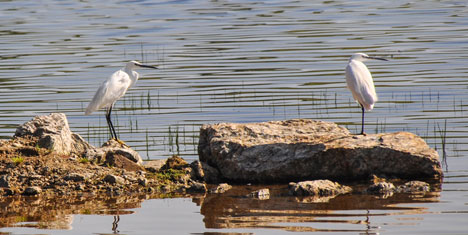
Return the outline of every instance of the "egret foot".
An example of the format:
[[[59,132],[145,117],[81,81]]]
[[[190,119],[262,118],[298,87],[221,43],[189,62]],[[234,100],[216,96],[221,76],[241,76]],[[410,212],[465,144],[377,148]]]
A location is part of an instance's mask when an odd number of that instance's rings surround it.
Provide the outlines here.
[[[113,138],[113,140],[114,140],[118,143],[123,147],[129,147],[125,142],[117,138]]]
[[[350,134],[357,137],[358,136],[362,135],[363,136],[367,136],[367,133],[363,132],[359,133],[353,134]]]

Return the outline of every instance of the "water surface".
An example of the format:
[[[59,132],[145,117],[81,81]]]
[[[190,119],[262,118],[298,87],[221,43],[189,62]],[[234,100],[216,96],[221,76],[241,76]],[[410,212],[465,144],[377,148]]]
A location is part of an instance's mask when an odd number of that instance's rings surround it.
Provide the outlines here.
[[[462,228],[466,219],[468,130],[467,123],[468,56],[467,52],[468,10],[464,1],[248,1],[202,1],[170,1],[0,1],[0,136],[6,139],[12,136],[17,125],[29,120],[35,115],[61,111],[68,116],[71,129],[95,145],[101,145],[109,136],[102,111],[84,117],[84,110],[100,83],[127,61],[135,59],[159,66],[159,70],[139,70],[142,78],[115,107],[114,118],[120,137],[147,159],[161,159],[177,153],[190,161],[197,159],[198,130],[202,124],[221,122],[254,122],[300,118],[308,118],[336,122],[355,132],[360,131],[360,110],[345,85],[344,68],[350,55],[358,51],[387,58],[388,62],[375,61],[367,63],[373,75],[379,99],[374,110],[366,115],[367,133],[409,131],[420,135],[442,156],[446,153],[444,184],[439,198],[430,203],[423,201],[410,206],[424,209],[422,214],[409,209],[410,218],[404,217],[405,209],[396,209],[398,215],[377,211],[369,204],[347,211],[363,220],[369,209],[370,221],[376,221],[377,231],[393,233],[438,233],[439,229],[457,232]],[[148,213],[162,204],[184,208],[180,213],[200,213],[201,208],[186,199],[146,200],[141,208],[144,212],[124,216],[143,222],[162,218]],[[318,227],[308,219],[285,223],[289,226],[302,226],[361,234],[364,226],[344,226],[327,217]],[[98,218],[109,221],[113,216],[84,215],[74,211],[74,224],[84,220],[85,224],[72,225],[71,233],[89,229],[96,233],[109,231],[91,223]],[[196,233],[212,230],[203,220],[204,215],[183,217],[192,227],[179,233]],[[235,232],[282,233],[284,229],[275,227],[266,229],[257,220],[253,225]],[[328,208],[327,212],[341,214],[343,209]],[[405,207],[404,201],[396,201],[394,208]],[[26,233],[43,233],[33,229]],[[24,233],[13,227],[13,233]],[[134,234],[138,227],[127,231]],[[162,213],[170,213],[163,206]],[[60,230],[51,233],[66,233]]]

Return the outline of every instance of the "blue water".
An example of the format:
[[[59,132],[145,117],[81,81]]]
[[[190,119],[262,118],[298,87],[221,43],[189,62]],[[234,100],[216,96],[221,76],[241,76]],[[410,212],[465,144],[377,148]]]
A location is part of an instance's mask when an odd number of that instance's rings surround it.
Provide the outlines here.
[[[410,131],[420,135],[442,156],[445,148],[446,175],[440,197],[433,203],[422,202],[423,213],[410,213],[409,219],[390,214],[370,216],[381,227],[376,230],[386,234],[427,233],[439,234],[439,229],[455,233],[463,228],[466,218],[468,129],[467,122],[468,56],[467,52],[468,10],[464,1],[249,1],[245,0],[235,1],[48,1],[2,1],[0,7],[0,137],[11,138],[17,125],[29,120],[35,115],[61,111],[68,116],[71,129],[95,145],[101,145],[109,137],[103,112],[97,112],[90,116],[84,116],[84,110],[97,88],[111,73],[124,65],[126,61],[136,59],[152,65],[159,65],[159,70],[139,70],[142,78],[115,107],[114,120],[121,138],[138,151],[146,159],[161,159],[176,153],[191,161],[197,159],[198,130],[202,124],[221,122],[255,122],[296,118],[308,118],[336,122],[355,132],[360,131],[360,110],[345,85],[344,68],[350,55],[358,51],[387,58],[388,62],[377,61],[366,63],[373,74],[379,100],[374,110],[366,115],[366,133]],[[109,228],[94,224],[98,218],[111,222],[112,216],[81,215],[76,213],[71,231],[53,231],[49,233],[109,232]],[[135,213],[125,216],[142,223],[134,223],[122,233],[135,234],[151,233],[156,225],[144,222],[149,217]],[[190,226],[179,233],[196,233],[205,231],[201,214],[184,218]],[[198,209],[186,199],[171,199],[163,202],[175,207],[181,205],[182,213],[192,214]],[[274,233],[283,234],[281,229],[252,229],[248,227],[234,232]],[[140,210],[148,211],[162,203],[159,199],[146,201]],[[325,222],[319,227],[341,227],[334,222]],[[23,233],[19,227],[0,230]],[[45,231],[32,229],[24,233],[37,234]],[[350,213],[363,214],[363,208]],[[297,222],[303,226],[315,227],[307,223]],[[339,212],[327,210],[331,214]]]

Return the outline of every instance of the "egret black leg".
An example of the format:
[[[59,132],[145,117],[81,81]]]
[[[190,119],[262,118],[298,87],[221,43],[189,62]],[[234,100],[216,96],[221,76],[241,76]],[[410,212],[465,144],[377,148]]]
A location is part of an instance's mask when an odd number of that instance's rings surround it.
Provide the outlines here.
[[[111,113],[113,106],[112,104],[107,110],[106,114],[106,118],[111,135],[111,139],[118,139],[115,129],[112,123],[111,117]]]
[[[110,132],[111,138],[111,139],[115,138],[113,136],[113,134],[110,121],[110,111],[109,113],[110,108],[108,108],[106,109],[106,113],[105,115],[108,127]]]
[[[361,135],[364,135],[364,116],[365,110],[363,106],[361,104],[362,114],[362,124],[361,131]]]

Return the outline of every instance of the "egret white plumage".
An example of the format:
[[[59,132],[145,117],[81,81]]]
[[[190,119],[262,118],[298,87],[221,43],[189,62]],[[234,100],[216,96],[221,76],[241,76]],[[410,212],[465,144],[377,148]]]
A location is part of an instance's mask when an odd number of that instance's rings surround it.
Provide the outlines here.
[[[354,53],[350,58],[348,64],[346,68],[346,80],[348,89],[352,92],[353,98],[360,104],[362,111],[362,119],[361,134],[365,134],[364,131],[364,115],[365,111],[369,111],[373,109],[374,105],[378,99],[375,89],[371,73],[363,62],[369,60],[380,60],[387,61],[387,59],[368,56],[367,54],[361,53]]]
[[[113,73],[108,79],[104,81],[98,89],[94,96],[92,100],[87,107],[84,115],[88,115],[97,110],[103,108],[107,109],[105,115],[112,139],[119,140],[115,130],[111,120],[111,112],[114,105],[117,100],[124,96],[128,89],[134,85],[138,79],[140,74],[133,70],[139,67],[158,69],[154,66],[144,65],[136,61],[129,61],[125,67]]]

